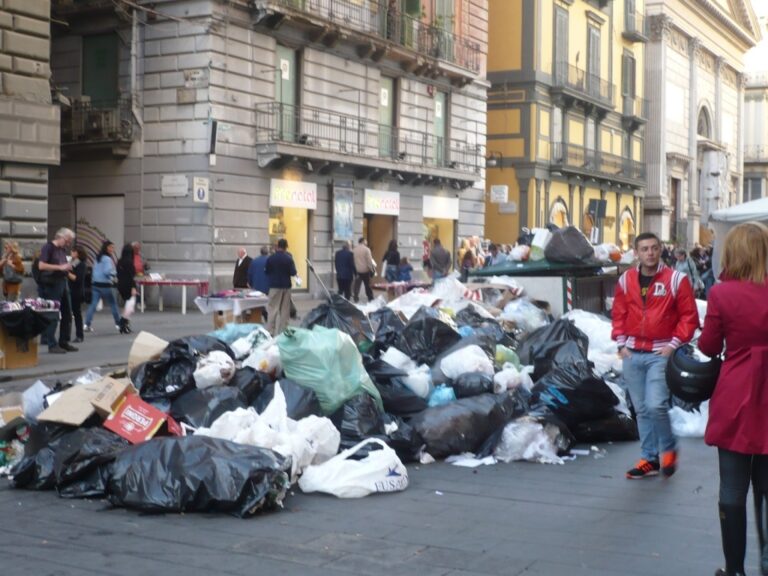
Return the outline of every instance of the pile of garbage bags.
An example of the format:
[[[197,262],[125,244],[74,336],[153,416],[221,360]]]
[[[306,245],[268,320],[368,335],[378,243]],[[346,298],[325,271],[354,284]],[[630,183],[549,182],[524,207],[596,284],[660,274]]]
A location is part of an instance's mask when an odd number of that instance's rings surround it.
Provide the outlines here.
[[[231,324],[216,332],[167,342],[140,333],[131,351],[128,374],[103,377],[97,373],[52,390],[40,382],[30,392],[20,427],[29,438],[9,474],[14,487],[57,491],[62,498],[106,498],[111,504],[147,511],[217,511],[244,517],[280,508],[291,486],[341,497],[354,497],[405,490],[409,483],[406,463],[458,457],[487,463],[520,460],[558,464],[576,442],[636,440],[637,429],[611,355],[610,323],[581,311],[552,322],[510,279],[506,290],[497,287],[471,291],[451,277],[429,291],[410,292],[387,304],[382,300],[363,310],[336,295],[306,316],[303,327],[290,327],[274,339],[260,325]],[[62,410],[62,405],[71,405],[78,418]]]

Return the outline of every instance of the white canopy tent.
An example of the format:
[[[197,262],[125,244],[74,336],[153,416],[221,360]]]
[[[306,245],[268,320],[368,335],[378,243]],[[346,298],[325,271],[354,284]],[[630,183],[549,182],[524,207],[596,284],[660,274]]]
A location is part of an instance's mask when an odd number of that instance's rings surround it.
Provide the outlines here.
[[[725,238],[729,230],[734,226],[741,223],[752,221],[757,221],[768,225],[768,197],[755,200],[715,211],[710,215],[709,222],[714,232],[713,261],[713,268],[716,277],[720,275],[720,261]]]

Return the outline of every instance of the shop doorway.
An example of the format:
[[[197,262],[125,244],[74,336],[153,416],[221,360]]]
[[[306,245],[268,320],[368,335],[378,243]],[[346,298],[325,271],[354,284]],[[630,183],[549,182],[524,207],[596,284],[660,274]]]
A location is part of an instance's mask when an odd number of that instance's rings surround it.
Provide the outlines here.
[[[397,218],[395,216],[375,214],[370,214],[365,216],[363,235],[366,238],[373,257],[377,265],[377,269],[376,280],[383,278],[385,268],[383,264],[383,258],[387,250],[390,241],[396,238],[396,222]]]
[[[302,280],[302,290],[306,290],[309,284],[307,275],[308,269],[306,260],[308,256],[309,240],[309,210],[304,208],[284,207],[270,207],[269,218],[269,237],[271,249],[276,247],[278,240],[285,238],[288,243],[288,251],[293,257],[298,274]]]
[[[89,197],[75,197],[76,222],[75,231],[77,244],[85,248],[91,262],[93,262],[101,247],[102,242],[107,238],[114,243],[118,256],[124,244],[125,218],[125,198],[121,196],[89,196]],[[133,238],[129,240],[143,240],[138,238]]]
[[[429,243],[430,249],[434,239],[438,238],[444,248],[451,254],[452,260],[452,267],[455,268],[455,255],[456,235],[455,233],[456,221],[451,219],[423,218],[424,232],[424,239]]]

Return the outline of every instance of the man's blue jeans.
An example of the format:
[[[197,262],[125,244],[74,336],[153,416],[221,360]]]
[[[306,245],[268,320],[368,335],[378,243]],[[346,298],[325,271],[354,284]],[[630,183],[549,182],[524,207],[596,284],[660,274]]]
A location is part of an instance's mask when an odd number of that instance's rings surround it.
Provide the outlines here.
[[[659,461],[659,453],[676,449],[676,439],[673,433],[669,416],[670,402],[670,392],[666,382],[665,370],[668,358],[657,354],[645,352],[631,351],[631,356],[623,360],[623,377],[636,413],[641,446],[641,457],[650,461]]]

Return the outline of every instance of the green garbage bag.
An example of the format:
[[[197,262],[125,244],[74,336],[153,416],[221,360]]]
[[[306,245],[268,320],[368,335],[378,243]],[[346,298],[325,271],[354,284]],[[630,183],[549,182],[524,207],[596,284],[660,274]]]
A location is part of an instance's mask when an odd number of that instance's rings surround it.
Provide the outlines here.
[[[521,370],[521,364],[518,356],[516,352],[505,346],[500,344],[496,346],[495,357],[496,364],[502,366],[506,363],[510,363],[514,365],[516,369]]]
[[[288,328],[276,339],[284,372],[289,379],[315,391],[323,411],[327,415],[333,414],[349,399],[363,392],[372,396],[383,412],[383,405],[380,395],[364,368],[361,356],[351,336],[334,328],[327,328],[317,325],[310,330],[301,328]]]

